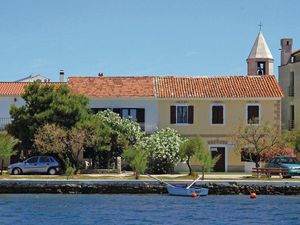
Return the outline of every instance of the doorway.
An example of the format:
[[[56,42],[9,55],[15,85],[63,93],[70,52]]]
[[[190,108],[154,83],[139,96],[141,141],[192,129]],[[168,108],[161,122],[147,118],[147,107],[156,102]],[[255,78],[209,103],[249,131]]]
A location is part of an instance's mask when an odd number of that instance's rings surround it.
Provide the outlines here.
[[[226,171],[225,164],[225,147],[216,147],[212,146],[211,148],[210,146],[210,149],[212,157],[216,157],[216,156],[220,155],[220,158],[216,164],[213,169],[214,172],[224,172]]]

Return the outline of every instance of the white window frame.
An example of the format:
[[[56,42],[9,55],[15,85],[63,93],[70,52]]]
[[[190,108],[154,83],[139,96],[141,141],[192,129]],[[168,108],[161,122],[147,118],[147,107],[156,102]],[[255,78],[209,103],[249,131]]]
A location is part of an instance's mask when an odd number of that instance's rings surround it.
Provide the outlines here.
[[[225,126],[226,121],[225,118],[226,113],[225,112],[225,104],[219,103],[214,103],[210,105],[210,125],[213,126]],[[212,110],[213,106],[222,106],[223,108],[223,123],[221,124],[213,124],[213,115]]]
[[[177,104],[175,105],[176,107],[176,125],[180,125],[178,126],[183,125],[184,126],[189,125],[188,120],[189,117],[188,106],[191,106],[188,104]],[[187,123],[178,123],[177,118],[177,107],[184,107],[182,106],[187,107]]]
[[[261,104],[257,103],[252,103],[250,104],[246,104],[246,124],[249,125],[255,125],[259,126],[261,123]],[[257,124],[253,123],[255,124],[249,124],[248,121],[248,106],[258,106],[259,108],[259,118],[258,118],[259,120]]]

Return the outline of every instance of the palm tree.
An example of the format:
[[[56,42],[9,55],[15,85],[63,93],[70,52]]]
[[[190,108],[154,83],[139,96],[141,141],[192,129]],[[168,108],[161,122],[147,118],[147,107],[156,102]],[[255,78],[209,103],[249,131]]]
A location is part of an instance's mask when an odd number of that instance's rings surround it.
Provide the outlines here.
[[[0,136],[0,157],[2,161],[1,172],[0,174],[2,175],[3,173],[3,167],[4,161],[5,161],[9,160],[11,156],[15,154],[14,148],[15,146],[19,141],[11,136],[5,133],[1,133]]]

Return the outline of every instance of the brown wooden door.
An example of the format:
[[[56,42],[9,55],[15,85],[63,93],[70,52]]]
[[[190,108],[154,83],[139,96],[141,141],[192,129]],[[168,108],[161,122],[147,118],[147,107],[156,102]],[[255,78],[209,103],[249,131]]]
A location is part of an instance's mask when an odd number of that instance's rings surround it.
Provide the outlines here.
[[[217,157],[215,156],[221,155],[220,158],[213,169],[214,172],[225,172],[225,147],[213,147],[211,148],[212,152],[211,150],[212,157]]]

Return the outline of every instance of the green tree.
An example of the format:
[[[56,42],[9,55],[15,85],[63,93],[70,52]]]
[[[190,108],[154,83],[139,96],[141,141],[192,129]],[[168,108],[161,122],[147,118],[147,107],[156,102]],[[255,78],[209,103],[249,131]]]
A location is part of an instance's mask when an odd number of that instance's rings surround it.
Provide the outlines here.
[[[205,171],[206,172],[211,171],[220,158],[220,155],[215,157],[212,157],[211,153],[208,149],[207,147],[205,148],[201,148],[201,151],[197,152],[196,156],[201,167],[202,175],[202,180],[204,180]]]
[[[69,160],[72,166],[76,168],[76,174],[80,167],[81,156],[86,148],[92,147],[96,145],[97,139],[97,132],[91,131],[91,127],[85,124],[81,124],[77,126],[70,129],[63,128],[58,126],[54,124],[47,124],[40,128],[39,128],[34,138],[34,143],[39,153],[46,154],[53,154],[59,157],[59,158],[62,161],[66,167],[67,163],[66,159]]]
[[[3,174],[3,167],[4,161],[5,161],[9,160],[11,156],[15,154],[14,148],[19,142],[19,141],[8,134],[4,133],[0,133],[0,159],[2,160],[1,175]]]
[[[101,166],[109,167],[111,161],[113,161],[115,157],[122,155],[124,149],[129,148],[133,146],[141,141],[145,134],[141,129],[138,123],[130,119],[122,118],[117,114],[109,110],[104,110],[106,111],[100,112],[95,116],[101,121],[102,126],[108,128],[110,131],[109,135],[110,141],[110,148],[104,148],[104,151],[101,151],[102,158],[102,162],[106,164]]]
[[[148,155],[146,151],[141,148],[143,147],[139,146],[134,146],[136,147],[131,147],[124,150],[123,157],[124,157],[126,161],[128,161],[130,165],[135,173],[135,178],[138,179],[139,179],[140,174],[143,174],[147,168],[148,159]]]
[[[83,121],[79,123],[79,126],[83,128],[87,132],[85,136],[89,137],[89,144],[84,150],[85,154],[92,162],[92,167],[94,168],[99,167],[103,160],[103,156],[107,154],[111,149],[111,141],[112,131],[110,127],[105,123],[102,122],[100,118],[95,115],[91,115],[88,120]]]
[[[87,97],[72,95],[67,85],[53,85],[37,83],[32,83],[25,87],[25,91],[22,97],[25,101],[24,105],[20,107],[12,106],[10,112],[12,119],[12,123],[7,126],[8,133],[16,137],[21,141],[20,146],[22,150],[32,149],[33,145],[33,139],[37,129],[47,123],[54,123],[62,127],[71,128],[78,122],[84,120],[88,115],[88,101]]]
[[[257,169],[260,165],[260,162],[263,156],[267,154],[267,152],[276,149],[280,149],[293,146],[294,140],[294,135],[291,133],[285,131],[281,133],[277,126],[273,125],[273,126],[268,123],[264,123],[260,125],[254,124],[245,125],[241,124],[236,128],[231,136],[231,140],[235,145],[235,150],[243,155],[249,161],[254,162]]]
[[[293,150],[294,148],[296,152],[300,153],[300,131],[294,131],[292,132],[293,134],[294,139],[293,144]]]
[[[190,163],[190,161],[192,157],[197,155],[198,153],[203,151],[203,148],[205,148],[205,145],[203,141],[200,137],[196,138],[190,138],[186,141],[181,144],[180,147],[180,154],[181,160],[185,160],[186,163],[189,169],[189,175],[193,174],[192,173],[192,169]]]
[[[179,148],[182,142],[183,142],[183,138],[180,136],[176,130],[170,128],[166,128],[158,131],[145,138],[141,143],[142,147],[149,152],[149,166],[150,172],[158,174],[161,173],[169,173],[173,172],[175,164],[180,161]]]
[[[67,135],[66,130],[54,124],[45,124],[45,125],[39,128],[38,129],[34,137],[34,145],[38,152],[42,154],[52,154],[59,158],[61,162],[63,162],[64,167],[67,163],[67,157],[66,151],[67,153],[66,141]]]

